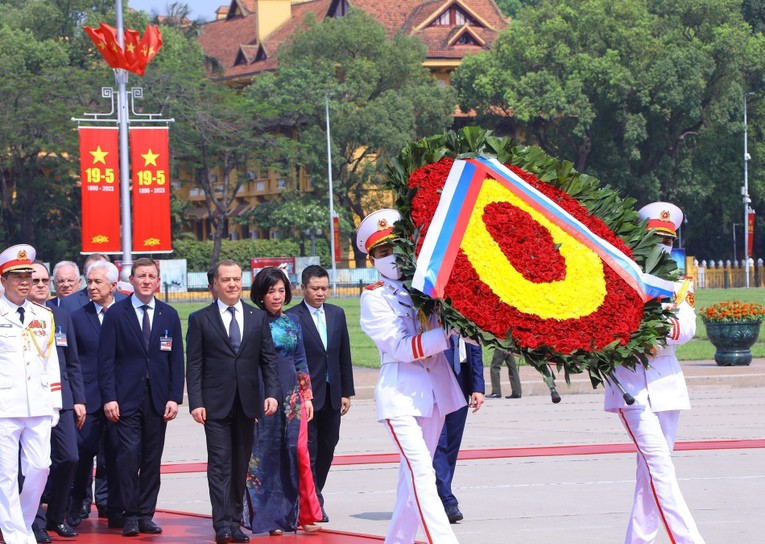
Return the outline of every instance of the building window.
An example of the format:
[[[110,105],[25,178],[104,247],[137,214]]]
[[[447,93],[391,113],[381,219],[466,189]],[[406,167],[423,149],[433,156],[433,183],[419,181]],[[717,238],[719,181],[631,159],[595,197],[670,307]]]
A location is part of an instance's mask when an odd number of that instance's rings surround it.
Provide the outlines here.
[[[445,11],[431,23],[431,26],[448,26],[446,27],[461,26],[467,24],[473,26],[480,27],[481,25],[457,6],[452,6],[447,10]]]
[[[479,45],[473,37],[468,32],[464,32],[454,43],[454,45],[475,46]]]

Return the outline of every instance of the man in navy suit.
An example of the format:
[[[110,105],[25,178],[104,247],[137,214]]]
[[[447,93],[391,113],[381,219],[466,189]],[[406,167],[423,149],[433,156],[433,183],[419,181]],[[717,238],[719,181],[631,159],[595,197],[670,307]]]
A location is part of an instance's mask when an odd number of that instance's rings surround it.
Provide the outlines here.
[[[469,407],[473,408],[473,414],[479,410],[484,401],[485,383],[483,371],[482,354],[480,346],[465,343],[453,335],[450,339],[450,349],[446,349],[445,354],[468,401],[468,405],[446,415],[445,421],[433,461],[436,477],[437,490],[450,522],[455,523],[463,519],[458,502],[452,491],[452,483]]]
[[[249,542],[249,538],[240,529],[245,489],[245,480],[254,440],[254,424],[257,418],[274,414],[278,405],[276,398],[280,396],[276,354],[266,313],[241,301],[242,270],[234,260],[222,260],[214,266],[211,291],[216,300],[210,305],[190,314],[187,335],[187,387],[191,414],[195,421],[204,425],[208,456],[207,474],[216,544]],[[261,396],[261,376],[265,394]]]
[[[130,282],[135,290],[132,296],[113,305],[105,316],[100,334],[98,354],[99,364],[98,379],[105,415],[116,434],[117,448],[116,461],[119,468],[119,485],[124,511],[123,536],[136,536],[140,532],[152,534],[160,533],[162,529],[152,521],[160,486],[160,469],[167,422],[176,418],[179,404],[183,401],[184,365],[180,318],[174,308],[154,298],[160,284],[159,268],[153,260],[139,257],[133,264]]]
[[[65,518],[69,497],[69,492],[78,458],[77,439],[77,428],[82,426],[86,416],[85,395],[76,342],[69,313],[63,309],[53,306],[52,310],[56,327],[54,339],[57,347],[61,378],[62,406],[59,423],[51,432],[51,468],[43,497],[48,506],[46,511],[39,509],[32,528],[38,542],[46,543],[52,541],[47,531],[51,530],[63,537],[75,537],[79,534],[65,523]],[[28,300],[41,305],[45,304],[50,294],[50,279],[48,271],[42,262],[36,260],[32,265],[32,287],[27,296]]]
[[[340,307],[326,303],[329,286],[329,275],[325,269],[317,265],[310,265],[303,270],[301,277],[303,302],[287,311],[299,317],[303,334],[305,352],[310,373],[313,395],[314,417],[308,424],[308,443],[311,463],[319,499],[322,506],[323,522],[327,522],[328,518],[324,509],[324,499],[321,491],[325,484],[339,438],[341,417],[350,411],[351,396],[355,395],[349,335],[344,311]]]
[[[79,271],[76,264],[70,261],[62,261],[54,267],[54,281],[61,292],[57,291],[58,297],[49,301],[49,305],[62,307],[73,313],[90,302],[90,291],[86,281],[86,287],[80,290]],[[99,517],[107,516],[108,511],[114,512],[115,508],[108,507],[108,489],[104,453],[104,443],[102,439],[98,457],[96,475],[95,500],[99,513]],[[93,479],[92,470],[89,474],[89,482],[86,488],[87,493],[77,515],[74,517],[74,506],[70,515],[71,522],[79,523],[79,519],[88,518],[93,497],[90,484]],[[97,262],[110,262],[109,256],[101,253],[94,253],[87,256],[83,264],[83,272],[87,275],[91,265]],[[115,289],[113,296],[115,301],[120,301],[127,296]],[[77,280],[72,279],[77,276]]]
[[[68,521],[71,526],[78,526],[83,516],[83,508],[85,513],[89,512],[94,457],[99,453],[100,445],[111,446],[104,438],[106,433],[106,424],[98,381],[98,346],[102,323],[106,313],[115,302],[114,297],[119,271],[115,265],[107,261],[97,261],[88,268],[86,278],[90,303],[72,313],[72,319],[84,383],[87,409],[87,419],[78,434],[79,459],[72,484],[71,499]],[[109,518],[109,526],[113,528],[121,527],[122,510],[118,491],[117,476],[114,465],[114,455],[111,454],[109,467],[103,466],[103,470],[109,472],[111,484],[108,489],[107,514]],[[87,502],[86,507],[80,506]]]

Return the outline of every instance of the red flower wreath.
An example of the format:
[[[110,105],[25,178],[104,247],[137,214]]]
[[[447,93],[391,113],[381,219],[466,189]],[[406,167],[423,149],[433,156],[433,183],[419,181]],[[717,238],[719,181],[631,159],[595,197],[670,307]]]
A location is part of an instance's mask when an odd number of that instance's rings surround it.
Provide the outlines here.
[[[481,280],[464,252],[460,248],[444,294],[455,309],[481,329],[499,338],[505,338],[509,331],[516,346],[532,350],[549,348],[566,355],[578,350],[599,351],[615,341],[625,346],[631,335],[639,326],[643,317],[643,303],[637,293],[608,266],[603,266],[607,295],[598,309],[589,315],[574,319],[547,319],[522,312],[504,302]],[[528,213],[508,203],[493,203],[484,210],[483,221],[488,231],[500,247],[507,260],[530,282],[543,283],[564,279],[566,270],[565,261],[555,246],[549,232],[532,219]],[[421,233],[414,253],[418,254],[440,199],[440,194],[454,161],[447,157],[418,169],[410,176],[408,186],[417,190],[411,202],[411,219]],[[591,215],[576,199],[515,166],[506,165],[528,183],[554,201],[598,236],[607,241],[628,256],[632,256],[630,248],[599,219]]]

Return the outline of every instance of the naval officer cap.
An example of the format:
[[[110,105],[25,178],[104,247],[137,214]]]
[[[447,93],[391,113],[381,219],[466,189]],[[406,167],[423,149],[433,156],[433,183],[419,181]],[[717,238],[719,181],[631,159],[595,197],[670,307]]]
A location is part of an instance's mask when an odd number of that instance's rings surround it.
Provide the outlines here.
[[[394,238],[393,229],[394,223],[401,219],[401,216],[397,210],[393,209],[382,209],[371,213],[363,220],[359,226],[356,239],[358,248],[361,252],[369,254],[376,247],[384,243],[389,242]]]
[[[36,257],[36,251],[32,246],[25,244],[20,244],[9,247],[0,254],[0,276],[10,272],[34,272],[32,264]]]
[[[666,202],[655,202],[642,207],[638,212],[640,218],[647,221],[647,229],[656,231],[659,235],[673,238],[677,238],[677,231],[683,220],[683,213],[680,208],[673,204]]]

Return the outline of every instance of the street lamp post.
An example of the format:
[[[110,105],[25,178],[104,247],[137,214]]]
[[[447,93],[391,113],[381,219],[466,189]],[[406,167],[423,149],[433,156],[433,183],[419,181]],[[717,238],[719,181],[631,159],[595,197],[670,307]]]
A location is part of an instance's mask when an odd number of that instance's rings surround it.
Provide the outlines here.
[[[334,211],[333,198],[332,168],[331,151],[330,121],[329,116],[329,94],[325,94],[326,135],[327,141],[328,180],[329,199],[330,249],[330,254],[332,274],[332,289],[334,294],[336,294],[336,274],[335,251]]]
[[[118,108],[119,160],[120,166],[121,235],[122,262],[120,279],[127,282],[132,272],[132,231],[129,154],[128,143],[128,110],[127,93],[128,71],[123,69],[114,69],[115,79],[117,84]],[[116,7],[117,40],[120,46],[124,49],[124,34],[122,8],[122,0],[117,0]]]
[[[748,163],[751,158],[748,152],[747,123],[747,100],[748,96],[753,95],[754,92],[744,93],[744,156],[744,185],[742,188],[742,196],[744,212],[744,250],[745,272],[745,287],[750,288],[749,273],[749,257],[748,240],[749,236],[748,229],[748,221],[749,205],[751,201],[748,191]]]

